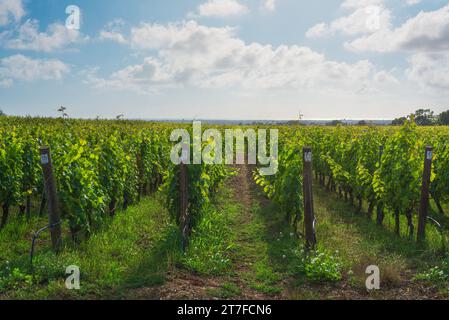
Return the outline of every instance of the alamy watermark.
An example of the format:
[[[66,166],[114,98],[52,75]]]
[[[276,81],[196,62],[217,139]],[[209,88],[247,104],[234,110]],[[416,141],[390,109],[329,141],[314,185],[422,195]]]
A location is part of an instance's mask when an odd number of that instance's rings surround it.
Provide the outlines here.
[[[74,30],[80,30],[81,20],[81,11],[79,7],[75,5],[68,5],[66,9],[66,14],[69,15],[66,20],[66,21],[65,25],[67,29]]]
[[[258,129],[257,132],[253,129],[248,129],[244,131],[241,129],[224,129],[224,154],[223,151],[223,136],[222,131],[213,128],[202,131],[202,127],[201,122],[197,121],[193,123],[193,137],[191,137],[189,131],[185,129],[176,129],[172,131],[170,138],[171,142],[179,142],[172,148],[170,156],[172,163],[176,165],[181,163],[188,164],[203,164],[218,165],[225,164],[229,165],[236,164],[245,164],[245,153],[247,156],[248,164],[261,164],[260,175],[273,175],[277,173],[278,169],[278,135],[279,133],[277,129]],[[269,155],[268,152],[268,144],[269,146]]]
[[[75,265],[71,265],[66,268],[66,272],[69,276],[66,278],[65,285],[68,290],[79,290],[80,288],[80,269],[79,267]]]
[[[379,267],[374,265],[369,265],[366,270],[366,274],[370,274],[367,278],[365,283],[367,290],[379,290],[380,288],[380,269]]]

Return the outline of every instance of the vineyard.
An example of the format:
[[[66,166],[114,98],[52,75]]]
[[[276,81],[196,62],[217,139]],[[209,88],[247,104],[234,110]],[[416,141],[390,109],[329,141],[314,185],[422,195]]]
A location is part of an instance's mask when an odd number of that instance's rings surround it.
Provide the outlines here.
[[[377,296],[365,288],[365,269],[370,265],[379,265],[388,290],[387,296],[401,298],[400,288],[405,284],[415,296],[447,297],[449,273],[446,238],[449,219],[449,130],[445,127],[418,127],[411,118],[402,127],[346,126],[326,127],[293,125],[276,127],[280,133],[276,175],[262,175],[263,163],[233,165],[217,164],[174,164],[169,157],[175,143],[169,139],[174,129],[183,128],[192,133],[191,125],[119,120],[115,121],[0,117],[0,202],[2,207],[0,227],[0,298],[94,298],[98,296],[116,298],[281,298],[347,298]],[[80,266],[82,287],[79,291],[67,291],[64,286],[66,266]],[[222,143],[208,139],[201,144],[201,150]],[[265,126],[239,127],[245,130],[271,129]],[[51,165],[51,179],[43,173],[44,165]],[[311,147],[311,157],[303,151]]]

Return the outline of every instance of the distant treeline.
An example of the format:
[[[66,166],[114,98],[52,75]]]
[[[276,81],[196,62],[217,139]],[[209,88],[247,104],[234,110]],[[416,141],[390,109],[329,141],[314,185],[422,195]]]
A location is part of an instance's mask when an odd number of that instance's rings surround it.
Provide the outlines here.
[[[437,115],[430,109],[419,109],[414,113],[407,117],[402,117],[394,119],[392,123],[394,125],[403,125],[405,121],[409,118],[413,118],[417,125],[423,126],[442,125],[449,125],[449,110],[443,112]]]

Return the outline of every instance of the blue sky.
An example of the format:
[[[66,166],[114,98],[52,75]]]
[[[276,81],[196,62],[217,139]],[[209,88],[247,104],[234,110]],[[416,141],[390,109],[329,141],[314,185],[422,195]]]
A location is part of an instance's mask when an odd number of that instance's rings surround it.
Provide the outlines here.
[[[295,119],[299,111],[308,119],[352,118],[391,118],[410,113],[420,107],[431,107],[437,112],[449,109],[449,8],[447,0],[344,0],[308,1],[284,0],[140,0],[118,1],[84,0],[72,1],[50,0],[0,0],[0,108],[9,114],[55,116],[58,107],[63,104],[71,117],[93,118],[97,116],[110,118],[123,113],[127,118],[188,119],[194,118],[225,119]],[[66,27],[66,8],[74,4],[81,9],[81,22],[79,30]]]

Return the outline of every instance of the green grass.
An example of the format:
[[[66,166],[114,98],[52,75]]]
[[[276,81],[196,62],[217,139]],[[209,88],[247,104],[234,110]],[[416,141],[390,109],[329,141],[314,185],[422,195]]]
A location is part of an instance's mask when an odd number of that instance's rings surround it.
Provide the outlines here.
[[[259,189],[254,189],[252,193],[252,208],[245,208],[239,204],[239,212],[232,226],[237,235],[235,251],[233,249],[233,260],[237,271],[233,274],[234,278],[239,278],[242,285],[255,291],[268,296],[278,296],[291,286],[300,285],[306,281],[307,276],[305,271],[300,271],[304,260],[304,248],[303,241],[295,236],[292,226],[287,223],[285,216],[273,202],[265,200]],[[320,281],[329,281],[318,271],[312,275]],[[323,262],[329,263],[329,259]],[[237,203],[238,199],[232,200]],[[316,268],[316,265],[311,267]]]
[[[167,269],[183,268],[204,275],[217,275],[229,273],[232,268],[230,253],[234,247],[235,234],[230,225],[239,211],[236,205],[228,201],[230,190],[222,189],[218,194],[216,199],[203,213],[192,233],[187,251],[182,254],[180,237],[177,226],[172,222],[158,194],[144,200],[138,204],[118,213],[87,239],[75,245],[70,239],[67,226],[63,224],[64,248],[58,256],[51,251],[49,232],[45,231],[37,241],[34,260],[34,275],[30,276],[29,251],[33,232],[47,224],[46,218],[34,217],[28,222],[14,216],[0,233],[0,299],[45,299],[49,298],[90,299],[126,298],[128,289],[157,286],[165,282]],[[81,290],[67,290],[65,286],[66,267],[72,265],[79,266],[81,274]]]
[[[225,282],[218,288],[211,289],[207,289],[206,291],[209,296],[221,299],[230,299],[235,298],[241,295],[242,292],[240,288],[235,284],[231,282]]]
[[[264,294],[273,295],[279,294],[286,289],[302,286],[305,281],[313,282],[317,281],[322,283],[334,281],[340,277],[338,266],[328,251],[320,250],[319,259],[309,255],[304,249],[304,240],[297,238],[292,227],[286,220],[285,216],[273,202],[256,200],[252,209],[254,220],[248,225],[246,230],[253,239],[254,250],[246,250],[248,258],[257,262],[252,265],[252,269],[247,276],[247,281],[252,288]],[[255,199],[261,199],[256,190]]]
[[[168,214],[156,198],[146,198],[138,205],[118,214],[100,230],[94,233],[90,238],[78,245],[65,240],[65,247],[59,255],[54,255],[49,248],[48,234],[44,234],[37,247],[34,261],[35,273],[33,280],[28,279],[29,270],[28,253],[32,231],[45,222],[42,218],[33,220],[28,224],[18,220],[12,220],[0,234],[1,251],[0,276],[0,298],[31,298],[44,299],[48,298],[111,297],[119,297],[123,289],[161,284],[164,280],[165,270],[179,258],[179,242],[177,229],[170,221]],[[65,285],[65,270],[68,265],[79,265],[81,273],[81,290],[66,290]]]
[[[254,200],[252,208],[250,208],[251,214],[245,223],[238,221],[236,225],[239,229],[239,237],[240,241],[238,246],[235,259],[241,264],[245,264],[248,270],[242,276],[244,283],[249,287],[261,293],[269,295],[275,295],[281,293],[285,284],[283,281],[294,274],[297,266],[297,260],[291,253],[299,247],[298,240],[293,236],[292,231],[285,222],[283,215],[279,213],[278,207],[270,202],[263,204],[258,200],[262,197],[258,191],[254,190]]]
[[[311,299],[334,298],[328,293],[340,283],[359,291],[364,290],[366,267],[373,264],[380,267],[383,287],[397,287],[417,274],[428,274],[431,267],[441,265],[443,255],[440,236],[434,227],[429,226],[427,244],[420,246],[406,236],[405,218],[401,220],[401,232],[403,236],[399,238],[393,233],[393,216],[386,215],[384,227],[380,227],[363,214],[355,213],[355,208],[319,187],[315,187],[315,211],[317,218],[317,237],[322,255],[313,261],[304,259],[303,239],[297,239],[277,206],[271,202],[265,200],[258,189],[252,191],[252,206],[245,209],[232,189],[232,185],[226,184],[218,193],[215,199],[204,213],[193,231],[186,254],[181,254],[178,228],[173,224],[158,195],[143,200],[140,204],[118,213],[114,218],[107,222],[88,239],[77,244],[70,241],[67,226],[63,225],[64,249],[61,254],[55,255],[51,252],[48,232],[44,232],[37,243],[34,262],[36,274],[31,278],[28,255],[32,233],[47,223],[46,219],[34,217],[28,223],[14,215],[0,234],[0,299],[85,299],[106,299],[127,298],[130,289],[159,286],[165,282],[167,272],[181,268],[208,278],[213,277],[218,284],[206,289],[208,296],[225,299],[238,298],[252,290],[261,294],[272,297],[287,294],[292,299]],[[81,271],[81,291],[65,289],[65,268],[70,265],[78,265]],[[428,278],[436,278],[434,269]],[[447,289],[447,283],[441,286],[442,292]],[[338,260],[338,270],[333,267]],[[341,282],[333,283],[341,277]]]
[[[368,265],[378,265],[383,275],[383,283],[387,285],[396,286],[400,284],[405,273],[424,270],[430,265],[438,263],[443,255],[441,251],[441,238],[438,240],[439,234],[431,226],[427,228],[427,243],[423,245],[417,245],[415,240],[408,238],[405,219],[401,219],[401,231],[402,237],[397,237],[393,231],[393,217],[388,213],[385,218],[384,226],[377,226],[375,221],[369,220],[366,215],[357,213],[354,207],[332,195],[317,186],[315,192],[316,199],[315,204],[315,209],[318,221],[317,226],[317,237],[319,242],[329,250],[338,252],[343,264],[344,272],[352,283],[359,287],[364,287],[364,282],[366,278],[365,270]]]
[[[230,227],[238,212],[238,207],[228,200],[232,191],[227,188],[221,188],[213,204],[208,207],[203,214],[197,226],[193,229],[187,250],[181,261],[183,266],[189,270],[204,275],[219,275],[226,274],[232,267],[232,262],[230,256],[231,251],[235,248],[236,231]]]

